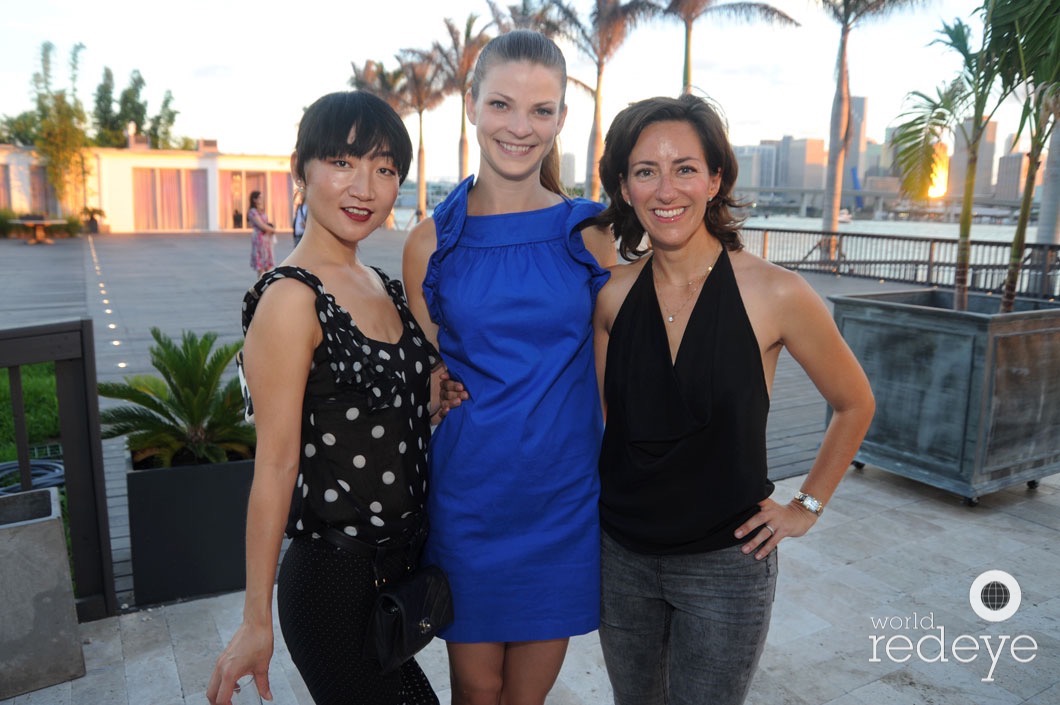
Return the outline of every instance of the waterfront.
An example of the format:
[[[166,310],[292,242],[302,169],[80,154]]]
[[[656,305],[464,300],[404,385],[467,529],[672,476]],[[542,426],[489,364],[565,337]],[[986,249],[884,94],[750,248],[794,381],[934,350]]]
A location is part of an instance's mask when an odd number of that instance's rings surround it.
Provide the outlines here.
[[[958,222],[949,223],[928,221],[885,220],[856,220],[839,225],[839,232],[865,234],[947,239],[957,240],[958,235]],[[780,215],[770,215],[769,217],[759,216],[748,218],[744,224],[746,228],[761,229],[821,231],[821,218]],[[1016,224],[972,223],[971,240],[1010,243],[1015,233]],[[414,208],[395,208],[395,217],[398,228],[405,229],[411,227]],[[1032,223],[1027,229],[1027,243],[1035,242],[1037,227]]]
[[[856,219],[849,223],[840,224],[838,230],[842,233],[850,233],[948,239],[957,240],[959,227],[957,222],[950,223],[929,221],[887,220],[866,220]],[[745,223],[745,227],[764,229],[821,231],[821,217],[814,218],[794,216],[771,216],[767,217],[761,216],[749,218]],[[971,240],[1010,243],[1016,231],[1016,224],[973,223],[971,231]],[[1027,230],[1026,242],[1035,242],[1037,227],[1032,223]]]

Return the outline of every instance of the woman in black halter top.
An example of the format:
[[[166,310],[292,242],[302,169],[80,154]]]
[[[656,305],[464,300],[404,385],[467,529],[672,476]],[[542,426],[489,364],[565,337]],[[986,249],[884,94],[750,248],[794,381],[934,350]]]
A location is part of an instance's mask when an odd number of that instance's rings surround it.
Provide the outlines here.
[[[871,421],[875,405],[867,379],[820,298],[800,276],[744,251],[730,207],[738,167],[721,118],[705,101],[687,94],[677,99],[652,98],[623,109],[610,126],[599,171],[612,203],[599,219],[611,225],[629,264],[613,267],[611,280],[599,294],[595,315],[597,369],[607,421],[601,454],[602,589],[601,642],[617,705],[668,703],[742,704],[766,640],[776,579],[778,545],[784,538],[801,536],[814,524],[850,463]],[[774,487],[767,477],[765,430],[774,373],[783,346],[800,363],[835,412],[801,492],[786,505],[770,499]],[[639,249],[645,233],[651,246]]]

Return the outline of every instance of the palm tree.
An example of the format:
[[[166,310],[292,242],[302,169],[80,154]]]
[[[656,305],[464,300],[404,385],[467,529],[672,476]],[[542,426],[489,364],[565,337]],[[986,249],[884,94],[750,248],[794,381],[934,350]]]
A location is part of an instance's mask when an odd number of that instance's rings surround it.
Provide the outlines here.
[[[925,0],[819,0],[826,13],[841,27],[836,67],[836,88],[831,114],[825,190],[822,209],[823,215],[822,229],[827,232],[835,232],[838,228],[838,213],[840,206],[845,155],[849,143],[850,101],[847,52],[851,31],[861,22],[881,17],[901,9],[923,4]]]
[[[605,66],[618,50],[638,21],[654,16],[661,11],[660,7],[649,0],[596,0],[587,22],[583,22],[573,6],[560,0],[550,0],[558,12],[564,26],[563,33],[570,40],[594,63],[596,70],[595,86],[592,90],[594,101],[594,116],[589,141],[586,180],[586,196],[593,200],[598,200],[600,193],[600,180],[597,165],[603,150],[602,97],[602,81]]]
[[[748,2],[735,2],[720,4],[713,0],[671,0],[663,13],[679,18],[684,25],[685,31],[683,85],[683,93],[691,92],[691,56],[692,28],[695,21],[704,16],[728,17],[747,21],[762,20],[776,24],[799,26],[798,22],[783,12],[766,3]]]
[[[1026,89],[1019,132],[1027,127],[1030,137],[1029,159],[1015,235],[1013,239],[1001,307],[1003,313],[1013,310],[1017,282],[1024,256],[1026,233],[1033,197],[1034,188],[1043,150],[1060,117],[1060,17],[1057,13],[1055,0],[998,0],[992,18],[990,38],[994,45],[994,52],[1001,60],[1000,70],[1002,85],[1014,91],[1019,87]]]
[[[439,63],[443,81],[443,89],[446,94],[456,94],[459,98],[461,109],[459,151],[459,177],[462,182],[468,176],[468,152],[466,104],[463,98],[470,86],[470,81],[479,52],[490,39],[485,28],[475,32],[474,26],[478,19],[477,15],[469,14],[462,33],[449,17],[444,20],[450,39],[450,46],[445,46],[440,42],[434,42],[433,51]]]
[[[371,93],[382,99],[403,118],[412,112],[405,98],[405,75],[402,69],[387,70],[381,61],[366,60],[363,67],[359,68],[356,64],[351,63],[353,75],[349,80],[349,85],[353,88]]]
[[[104,439],[127,435],[134,462],[155,457],[163,468],[176,464],[224,463],[229,457],[252,457],[256,430],[244,421],[244,399],[238,377],[234,376],[222,386],[222,375],[242,346],[237,342],[213,348],[218,334],[206,333],[201,338],[193,332],[185,331],[179,346],[156,327],[150,330],[156,344],[150,348],[151,362],[160,375],[138,375],[126,377],[124,383],[103,382],[98,385],[99,395],[125,400],[133,404],[105,410],[100,413]]]
[[[408,108],[417,113],[419,126],[417,160],[417,211],[415,217],[418,223],[426,217],[427,207],[427,185],[426,180],[423,120],[424,113],[435,108],[443,101],[445,96],[442,62],[435,52],[415,49],[402,49],[397,57],[406,81],[404,95],[405,102]]]
[[[916,101],[913,107],[902,115],[907,120],[896,128],[892,136],[897,149],[896,161],[903,172],[921,170],[924,163],[935,158],[936,152],[932,142],[939,143],[948,134],[959,134],[961,144],[966,145],[968,154],[960,218],[955,279],[954,309],[966,310],[971,225],[979,147],[989,121],[999,106],[1010,93],[1012,88],[995,90],[999,73],[999,59],[990,39],[991,17],[995,0],[987,0],[978,11],[984,18],[982,43],[978,50],[972,48],[972,29],[958,18],[952,25],[944,23],[937,43],[951,48],[959,54],[962,61],[960,75],[944,90],[940,90],[935,98],[922,93],[912,94]]]
[[[521,0],[520,5],[511,5],[507,7],[507,12],[492,0],[487,0],[493,20],[493,24],[497,27],[499,33],[503,34],[516,29],[532,29],[552,38],[562,33],[562,23],[554,17],[554,7],[550,0]]]

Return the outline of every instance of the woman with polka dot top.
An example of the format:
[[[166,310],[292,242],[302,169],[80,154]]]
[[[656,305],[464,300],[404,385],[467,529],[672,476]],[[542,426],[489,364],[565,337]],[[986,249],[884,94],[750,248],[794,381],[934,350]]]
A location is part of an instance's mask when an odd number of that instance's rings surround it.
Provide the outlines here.
[[[243,315],[245,342],[242,364],[259,440],[247,518],[247,581],[243,621],[217,662],[207,693],[211,704],[229,703],[237,680],[251,673],[259,694],[270,699],[268,670],[273,650],[272,591],[283,534],[292,538],[276,580],[279,621],[288,650],[316,703],[437,704],[437,697],[414,659],[387,675],[364,651],[366,628],[376,593],[375,578],[393,579],[417,563],[426,528],[427,466],[425,456],[438,384],[431,377],[439,358],[408,309],[400,283],[360,261],[357,246],[388,218],[411,162],[412,144],[400,117],[380,99],[361,91],[327,94],[307,109],[301,121],[290,169],[308,207],[307,227],[299,247],[277,268],[267,273],[245,296]]]

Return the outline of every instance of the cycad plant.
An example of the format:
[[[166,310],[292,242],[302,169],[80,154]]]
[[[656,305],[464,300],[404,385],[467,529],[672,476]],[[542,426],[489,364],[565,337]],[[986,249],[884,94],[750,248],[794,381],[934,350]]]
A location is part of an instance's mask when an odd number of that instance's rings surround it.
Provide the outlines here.
[[[252,457],[256,439],[255,430],[243,418],[243,398],[238,378],[234,376],[222,385],[222,375],[242,346],[237,342],[215,348],[216,333],[204,333],[201,338],[193,332],[184,331],[179,346],[156,327],[150,330],[156,344],[150,348],[151,363],[160,375],[135,375],[126,377],[124,383],[100,383],[98,389],[101,396],[125,400],[133,404],[105,410],[100,414],[104,439],[127,435],[134,463],[165,467],[223,462],[227,460]]]

